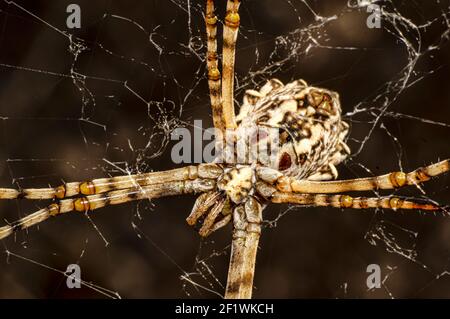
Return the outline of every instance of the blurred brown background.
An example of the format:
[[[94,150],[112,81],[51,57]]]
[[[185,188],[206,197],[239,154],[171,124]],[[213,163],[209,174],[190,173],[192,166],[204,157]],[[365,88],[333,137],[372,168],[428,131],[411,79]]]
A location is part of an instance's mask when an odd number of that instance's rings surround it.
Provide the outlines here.
[[[122,174],[119,168],[134,172],[173,168],[169,143],[160,156],[153,156],[162,146],[169,130],[177,125],[192,126],[194,119],[203,119],[205,128],[212,125],[202,59],[205,52],[202,13],[203,1],[76,1],[82,11],[82,29],[74,33],[78,39],[72,42],[62,32],[73,32],[65,27],[67,5],[75,1],[15,1],[32,14],[12,4],[0,1],[0,170],[2,187],[44,187],[61,183]],[[439,47],[418,59],[409,83],[422,79],[404,90],[395,101],[383,86],[397,76],[408,63],[408,55],[402,40],[408,39],[416,49],[418,36],[412,28],[395,30],[382,20],[382,29],[368,29],[364,23],[369,13],[347,6],[347,1],[306,1],[290,1],[243,1],[241,12],[242,21],[237,54],[238,102],[242,99],[243,90],[261,84],[264,78],[277,77],[285,83],[297,78],[340,92],[344,113],[350,113],[362,102],[361,108],[374,109],[346,117],[352,126],[350,145],[355,152],[369,131],[386,97],[391,102],[388,112],[405,114],[412,117],[386,116],[381,118],[361,152],[339,168],[342,178],[361,177],[399,169],[399,161],[407,171],[449,157],[450,109],[448,32],[449,1],[404,1],[382,2],[388,10],[395,9],[417,26],[437,18],[430,26],[420,29],[421,52],[432,44]],[[75,213],[56,218],[1,242],[0,267],[0,298],[105,298],[102,294],[87,288],[67,290],[62,272],[71,263],[79,262],[84,280],[119,293],[122,298],[181,298],[216,297],[224,291],[228,261],[229,227],[202,241],[196,232],[184,222],[196,198],[188,196],[104,208],[89,215],[92,220]],[[263,233],[257,262],[254,296],[262,298],[372,298],[407,297],[421,298],[450,297],[449,263],[450,251],[450,223],[448,218],[413,212],[340,211],[335,209],[298,208],[290,210],[279,219],[275,227],[267,227]],[[11,222],[44,206],[48,202],[4,201],[0,203],[1,223]],[[427,197],[443,205],[450,205],[449,174],[423,185]],[[383,288],[368,292],[366,266],[373,263],[381,265],[383,279],[387,275]],[[272,220],[287,210],[287,206],[271,206],[265,213],[265,219]],[[423,195],[416,189],[406,189],[399,193],[419,198]],[[337,18],[322,25],[318,16],[333,17]],[[85,46],[74,61],[75,44]],[[448,124],[437,125],[413,117]],[[204,289],[182,279],[186,276]],[[219,1],[223,17],[225,1]],[[403,32],[403,38],[394,37]]]

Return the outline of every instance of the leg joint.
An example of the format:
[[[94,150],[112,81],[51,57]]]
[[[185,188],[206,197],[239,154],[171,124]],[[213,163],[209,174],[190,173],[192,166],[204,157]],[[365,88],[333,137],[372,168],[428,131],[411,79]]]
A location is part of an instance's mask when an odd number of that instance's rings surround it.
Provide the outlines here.
[[[225,25],[230,28],[232,29],[236,29],[239,27],[240,23],[240,18],[239,13],[231,11],[229,12],[228,12],[225,18]]]

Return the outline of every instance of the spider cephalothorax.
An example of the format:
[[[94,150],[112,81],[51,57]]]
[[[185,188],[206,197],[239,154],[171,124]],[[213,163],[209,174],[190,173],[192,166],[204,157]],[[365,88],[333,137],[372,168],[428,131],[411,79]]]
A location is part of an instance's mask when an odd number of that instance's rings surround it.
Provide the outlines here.
[[[205,236],[231,220],[231,212],[235,206],[244,203],[251,197],[264,204],[264,198],[256,191],[255,186],[258,180],[256,168],[267,167],[281,172],[286,176],[312,180],[326,180],[338,177],[335,166],[343,161],[350,151],[344,140],[348,132],[348,126],[341,118],[341,111],[338,94],[329,90],[308,86],[304,80],[298,80],[285,85],[277,79],[272,79],[258,90],[246,90],[240,112],[236,119],[237,127],[230,136],[232,141],[226,141],[227,145],[234,144],[232,151],[224,151],[225,156],[217,161],[222,163],[223,174],[219,177],[216,190],[201,196],[188,219],[189,224],[194,224],[201,215],[207,213],[207,209],[211,207],[211,213],[199,233]],[[212,218],[220,221],[213,223]],[[240,143],[243,147],[236,146]]]

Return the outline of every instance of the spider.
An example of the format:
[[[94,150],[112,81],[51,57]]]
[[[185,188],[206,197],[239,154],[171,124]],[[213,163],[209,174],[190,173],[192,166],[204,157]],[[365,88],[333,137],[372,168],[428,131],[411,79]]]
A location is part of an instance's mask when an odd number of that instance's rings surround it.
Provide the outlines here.
[[[270,203],[288,203],[303,206],[326,206],[359,209],[375,208],[436,211],[442,208],[432,203],[421,203],[392,196],[384,197],[351,197],[347,192],[397,188],[421,183],[450,170],[450,159],[408,172],[394,172],[379,176],[346,180],[337,180],[338,174],[336,167],[348,157],[350,150],[346,143],[349,127],[342,119],[338,93],[326,89],[310,86],[302,79],[284,85],[280,80],[271,79],[258,90],[246,90],[238,116],[234,110],[234,73],[235,49],[240,20],[238,11],[240,0],[227,0],[223,31],[222,74],[219,69],[219,59],[216,36],[218,19],[215,14],[214,0],[206,0],[205,16],[207,40],[207,73],[214,126],[218,133],[216,139],[218,145],[233,143],[243,140],[261,147],[268,143],[275,143],[278,148],[271,161],[259,157],[236,160],[236,150],[219,153],[216,162],[190,166],[164,171],[95,179],[82,182],[70,182],[54,188],[14,189],[0,187],[0,199],[54,199],[52,204],[8,225],[0,227],[0,239],[35,225],[49,218],[73,211],[86,212],[131,201],[177,195],[200,193],[187,220],[188,225],[201,224],[199,234],[204,237],[232,222],[233,228],[230,261],[225,298],[251,298],[256,257],[261,230],[263,209]],[[273,140],[267,135],[260,134],[255,138],[250,134],[252,128],[274,128],[279,134],[279,139]]]

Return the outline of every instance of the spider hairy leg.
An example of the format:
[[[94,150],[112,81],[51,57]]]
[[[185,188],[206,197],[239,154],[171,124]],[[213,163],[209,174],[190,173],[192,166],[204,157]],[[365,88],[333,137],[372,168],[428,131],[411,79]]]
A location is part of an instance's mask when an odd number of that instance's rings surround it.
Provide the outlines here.
[[[225,295],[225,299],[249,299],[252,297],[253,283],[257,252],[261,229],[262,213],[263,207],[255,198],[249,197],[245,204],[240,205],[233,211],[233,220],[234,224],[233,237],[229,270]]]
[[[126,175],[107,178],[99,178],[84,182],[72,182],[53,188],[33,188],[20,190],[8,188],[0,188],[0,199],[61,199],[78,195],[88,195],[99,194],[115,190],[126,189],[141,186],[184,180],[193,180],[197,178],[214,179],[218,177],[222,173],[222,169],[218,166],[214,164],[201,164],[197,166],[188,166],[172,170],[131,175]]]
[[[231,203],[229,199],[225,199],[224,205],[222,209],[222,218],[217,220],[212,226],[207,234],[208,235],[229,224],[229,223],[232,219],[232,208]]]
[[[291,177],[283,176],[277,171],[266,169],[259,170],[259,177],[265,181],[271,183],[275,183],[278,189],[283,192],[306,193],[339,193],[351,191],[366,191],[384,189],[391,189],[418,184],[429,180],[434,177],[450,171],[450,160],[448,159],[425,167],[420,168],[408,173],[400,172],[394,172],[376,177],[360,178],[347,180],[325,181],[317,181],[301,180]]]
[[[218,166],[214,164],[201,164],[196,166],[188,166],[176,169],[166,171],[147,173],[135,175],[128,175],[109,178],[97,179],[87,182],[85,182],[80,185],[80,193],[84,195],[90,195],[108,192],[114,190],[130,188],[138,186],[144,186],[169,182],[187,180],[193,180],[197,178],[216,179],[222,173],[222,169]]]
[[[207,38],[207,54],[206,61],[207,59],[208,81],[214,127],[224,133],[225,127],[225,123],[223,119],[223,113],[221,101],[221,75],[218,66],[217,41],[217,18],[214,12],[214,0],[206,0],[206,12],[205,19]]]
[[[204,237],[208,236],[211,232],[212,226],[213,226],[216,219],[221,212],[224,207],[225,202],[226,198],[222,198],[216,203],[215,203],[210,212],[206,217],[200,230],[199,229],[199,234],[203,237]]]
[[[222,88],[223,118],[224,118],[226,129],[234,129],[237,127],[234,110],[234,76],[235,54],[237,36],[240,23],[240,17],[238,11],[240,3],[240,0],[228,0],[223,35],[223,46],[222,67],[223,65]]]
[[[215,187],[215,183],[213,180],[197,179],[196,180],[180,181],[157,184],[141,187],[140,186],[128,189],[118,190],[100,194],[86,196],[73,199],[75,210],[82,212],[83,211],[92,211],[110,205],[115,205],[137,200],[157,198],[166,196],[170,196],[194,193],[209,191]]]
[[[215,203],[220,197],[220,193],[216,191],[212,191],[214,192],[205,193],[200,195],[196,200],[190,214],[186,219],[187,223],[191,226],[195,225],[199,218],[201,218]]]
[[[306,194],[299,194],[276,192],[272,194],[271,201],[274,203],[288,203],[308,206],[323,207],[346,208],[358,209],[377,208],[390,209],[395,211],[399,209],[404,210],[415,210],[436,211],[441,210],[441,207],[431,203],[419,203],[393,196],[383,197],[358,197],[354,198],[348,195]]]
[[[203,221],[203,225],[199,232],[201,236],[206,237],[214,231],[225,226],[231,219],[232,206],[245,202],[249,198],[247,197],[252,189],[253,169],[247,166],[238,166],[231,168],[224,168],[223,173],[217,180],[218,191],[200,195],[197,199],[191,213],[186,220],[189,225],[195,225],[202,215],[207,214]],[[218,218],[220,212],[222,212],[222,218]],[[220,206],[220,211],[216,208]]]
[[[85,212],[95,210],[110,205],[116,205],[136,200],[157,198],[165,196],[169,196],[210,191],[215,187],[215,181],[206,179],[196,179],[194,180],[170,182],[142,187],[137,187],[81,197],[68,199],[64,199],[50,205],[46,208],[40,210],[6,226],[0,227],[0,240],[5,238],[18,231],[23,230],[47,220],[48,218],[72,211]]]
[[[6,188],[0,188],[0,199],[46,199],[59,198],[63,198],[65,194],[65,190],[66,186],[62,187],[50,188],[36,188],[20,189]],[[67,186],[72,188],[72,185]]]
[[[232,220],[232,215],[230,214],[228,215],[226,215],[220,220],[213,225],[209,233],[209,234],[214,232],[221,228],[222,228],[230,223],[229,222]]]

